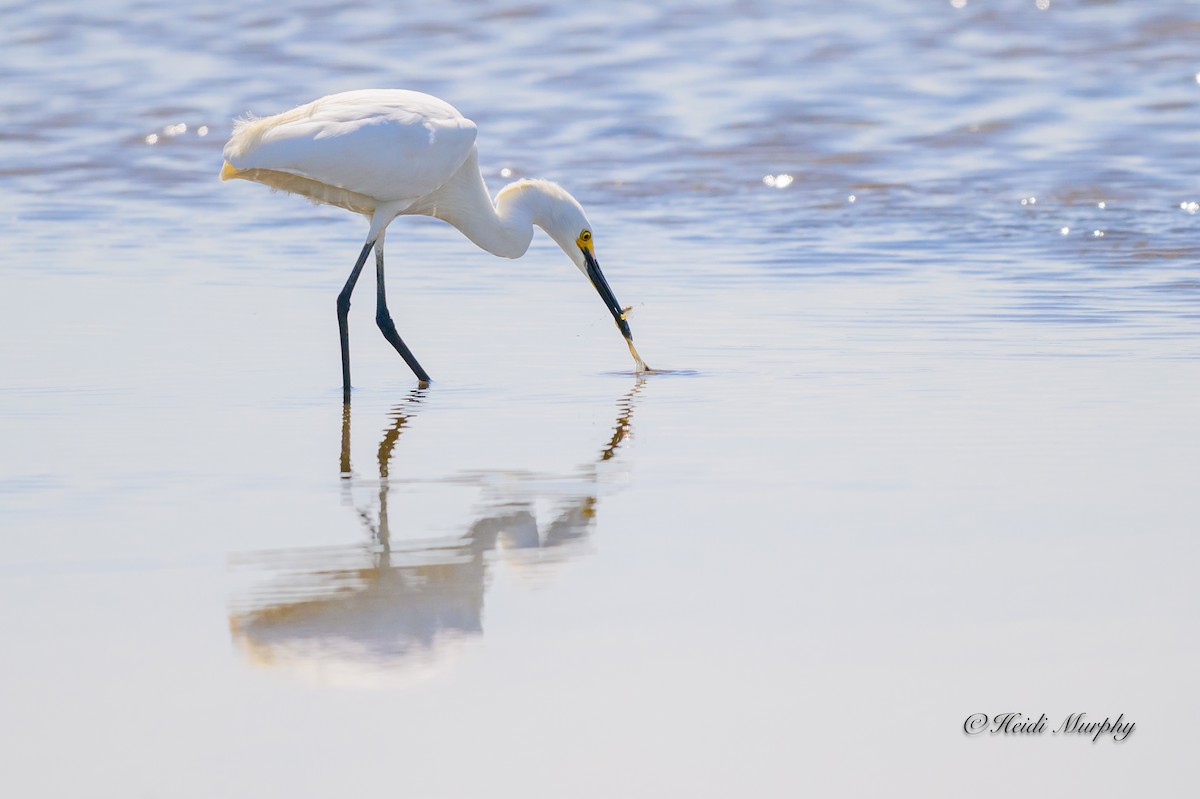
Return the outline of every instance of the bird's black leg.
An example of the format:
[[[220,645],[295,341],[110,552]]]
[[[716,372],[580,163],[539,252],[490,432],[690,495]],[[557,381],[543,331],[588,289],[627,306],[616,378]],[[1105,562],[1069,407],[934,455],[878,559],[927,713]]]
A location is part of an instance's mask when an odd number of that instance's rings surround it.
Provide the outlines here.
[[[348,315],[351,295],[368,256],[375,242],[370,240],[364,247],[354,267],[337,299],[337,308],[340,338],[343,379],[344,402],[349,403],[351,387],[350,378],[348,334]]]
[[[376,246],[377,286],[377,303],[376,322],[384,336],[403,358],[420,382],[425,383],[430,382],[430,377],[420,365],[412,353],[402,340],[397,331],[386,304],[382,239]]]

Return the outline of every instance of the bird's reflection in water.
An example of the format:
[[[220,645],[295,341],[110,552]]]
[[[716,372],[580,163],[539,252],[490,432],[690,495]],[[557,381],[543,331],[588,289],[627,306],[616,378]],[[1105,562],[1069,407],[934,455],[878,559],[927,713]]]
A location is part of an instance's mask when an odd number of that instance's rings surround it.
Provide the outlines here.
[[[456,537],[393,541],[389,525],[389,465],[406,429],[416,420],[426,392],[417,388],[391,415],[393,423],[383,436],[377,452],[379,482],[370,508],[355,508],[370,534],[370,540],[360,545],[251,553],[233,558],[233,571],[254,578],[249,589],[235,592],[230,618],[233,639],[252,663],[289,670],[316,682],[366,685],[407,681],[428,671],[464,641],[482,633],[482,614],[490,559],[497,550],[516,560],[542,562],[567,557],[592,531],[597,502],[599,465],[612,459],[629,433],[636,397],[646,383],[643,378],[618,401],[618,414],[610,436],[598,455],[561,481],[511,473],[477,473],[455,478],[454,483],[485,486],[492,495],[466,533]],[[350,405],[343,412],[340,468],[351,505],[353,484],[350,453]],[[549,522],[539,525],[534,503],[548,497],[556,502]]]

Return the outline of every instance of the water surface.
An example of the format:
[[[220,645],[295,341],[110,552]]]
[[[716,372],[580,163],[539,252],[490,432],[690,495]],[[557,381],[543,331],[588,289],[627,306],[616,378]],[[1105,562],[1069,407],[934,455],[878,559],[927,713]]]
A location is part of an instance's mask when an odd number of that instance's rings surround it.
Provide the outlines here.
[[[1174,789],[1194,740],[1197,498],[1200,281],[1197,210],[1200,12],[1177,2],[612,3],[585,9],[550,3],[183,5],[114,0],[28,4],[0,9],[0,281],[0,700],[5,794],[28,796],[320,796],[382,790],[417,797],[835,795],[1010,796],[1016,790],[1124,795]],[[401,332],[436,381],[422,390],[373,327],[369,290],[352,311],[354,404],[343,409],[333,302],[367,231],[362,220],[244,183],[220,184],[220,150],[236,115],[273,113],[333,91],[375,86],[419,88],[446,98],[479,124],[481,160],[493,191],[512,176],[558,179],[587,207],[605,270],[650,364],[678,373],[638,377],[596,294],[544,236],[521,261],[495,260],[434,219],[403,219],[389,233],[389,294]],[[1126,742],[963,735],[970,713],[1133,718],[1138,729]]]

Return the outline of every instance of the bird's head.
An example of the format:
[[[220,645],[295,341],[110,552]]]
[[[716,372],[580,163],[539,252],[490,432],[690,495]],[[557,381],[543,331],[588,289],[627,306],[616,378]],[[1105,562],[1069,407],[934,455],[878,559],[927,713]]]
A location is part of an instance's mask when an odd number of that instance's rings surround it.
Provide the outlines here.
[[[554,240],[592,284],[607,306],[623,336],[632,344],[632,335],[626,316],[601,270],[596,255],[594,234],[581,205],[566,190],[555,184],[539,180],[542,198],[533,215],[533,223],[539,226]]]
[[[621,307],[600,268],[597,258],[594,232],[580,204],[566,190],[554,183],[543,180],[519,180],[501,189],[496,198],[497,211],[503,217],[517,218],[542,228],[560,247],[591,283],[605,303],[625,339],[640,372],[650,371],[633,346],[632,334],[626,316],[626,310]],[[529,243],[527,236],[520,251],[524,252]]]

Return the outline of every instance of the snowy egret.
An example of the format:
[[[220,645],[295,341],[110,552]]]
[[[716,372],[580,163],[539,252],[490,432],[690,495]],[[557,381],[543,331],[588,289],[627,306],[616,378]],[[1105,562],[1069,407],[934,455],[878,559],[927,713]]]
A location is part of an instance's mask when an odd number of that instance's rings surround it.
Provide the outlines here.
[[[635,348],[626,316],[596,261],[593,231],[580,204],[562,187],[545,180],[519,180],[502,188],[491,201],[478,162],[475,124],[439,98],[410,90],[359,90],[330,95],[272,117],[239,119],[223,152],[222,180],[242,178],[368,216],[370,233],[337,301],[344,390],[349,396],[350,384],[347,317],[351,294],[371,249],[375,250],[377,285],[376,323],[422,383],[430,379],[399,335],[386,305],[383,252],[386,227],[399,215],[429,215],[450,223],[481,248],[500,257],[517,258],[525,254],[531,242],[534,224],[543,229],[591,282],[611,312],[641,373],[649,370]]]

